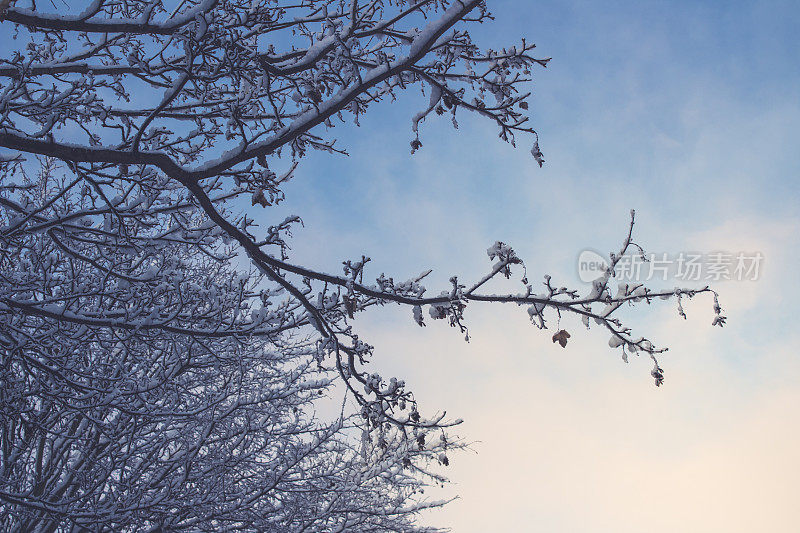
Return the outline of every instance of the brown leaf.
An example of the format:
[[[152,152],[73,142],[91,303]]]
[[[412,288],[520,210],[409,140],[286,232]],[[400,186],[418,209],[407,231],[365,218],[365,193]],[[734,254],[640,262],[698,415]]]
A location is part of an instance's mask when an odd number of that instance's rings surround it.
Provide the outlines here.
[[[567,331],[562,329],[553,335],[552,339],[554,343],[557,342],[563,347],[566,347],[567,342],[570,337],[570,335]]]

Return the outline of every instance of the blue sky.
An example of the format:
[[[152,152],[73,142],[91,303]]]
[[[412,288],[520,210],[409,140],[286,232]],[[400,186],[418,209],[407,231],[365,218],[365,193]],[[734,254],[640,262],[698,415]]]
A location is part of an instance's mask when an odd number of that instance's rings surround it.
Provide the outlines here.
[[[472,343],[440,323],[417,329],[408,311],[388,308],[367,315],[358,326],[377,348],[376,369],[406,378],[428,410],[443,408],[466,421],[458,432],[473,444],[474,452],[455,458],[449,472],[455,485],[432,496],[459,494],[461,499],[425,519],[458,531],[638,532],[795,531],[794,484],[800,470],[800,434],[794,422],[800,402],[797,317],[800,294],[796,274],[800,246],[800,154],[796,138],[800,120],[799,8],[791,2],[493,2],[489,6],[498,19],[474,33],[480,45],[501,47],[526,36],[551,63],[535,73],[531,108],[547,163],[540,170],[528,153],[527,139],[516,150],[501,142],[491,124],[462,116],[459,132],[445,121],[429,120],[422,127],[423,150],[409,154],[410,118],[427,100],[413,92],[395,103],[375,107],[359,129],[340,125],[336,135],[351,157],[311,156],[300,168],[283,209],[303,216],[307,227],[294,235],[296,257],[326,269],[338,269],[341,259],[370,255],[374,271],[405,277],[433,267],[429,290],[440,291],[452,273],[473,280],[488,269],[485,249],[497,239],[511,243],[526,262],[532,279],[551,273],[556,280],[577,284],[576,257],[586,246],[609,252],[623,239],[630,207],[638,210],[637,236],[650,252],[761,251],[765,256],[763,276],[756,282],[724,282],[717,285],[730,326],[713,330],[710,298],[687,305],[688,321],[681,320],[671,302],[629,313],[633,329],[672,349],[661,359],[667,378],[664,388],[653,388],[648,361],[632,359],[626,366],[598,332],[564,320],[573,337],[565,350],[527,323],[524,309],[476,306],[468,311]]]
[[[408,154],[410,116],[425,100],[412,93],[398,103],[374,108],[360,129],[341,127],[337,136],[353,156],[333,162],[326,154],[307,162],[301,172],[303,183],[295,185],[299,201],[312,196],[335,206],[356,194],[356,218],[369,203],[364,191],[375,184],[376,164],[389,173],[405,170],[401,188],[409,189],[408,181],[424,177],[432,189],[444,185],[432,175],[462,161],[470,176],[461,175],[458,193],[492,206],[522,204],[519,189],[540,191],[543,196],[567,191],[581,198],[562,197],[561,205],[573,200],[589,216],[604,211],[606,197],[622,186],[631,205],[658,199],[656,208],[665,215],[693,209],[691,220],[674,220],[690,228],[704,218],[727,214],[732,207],[753,212],[796,213],[798,152],[789,149],[797,122],[797,88],[800,84],[800,63],[796,57],[796,29],[800,11],[787,3],[749,5],[690,3],[537,3],[528,7],[510,1],[490,4],[498,20],[478,30],[477,42],[491,46],[513,44],[519,35],[538,43],[541,56],[553,56],[550,68],[537,71],[532,105],[533,121],[541,134],[547,165],[538,171],[523,148],[515,151],[498,140],[490,124],[461,117],[462,129],[454,133],[445,119],[428,121],[423,127],[424,149],[417,158]],[[509,186],[490,195],[483,194],[486,185],[503,180]],[[541,210],[527,210],[526,217],[541,217]]]

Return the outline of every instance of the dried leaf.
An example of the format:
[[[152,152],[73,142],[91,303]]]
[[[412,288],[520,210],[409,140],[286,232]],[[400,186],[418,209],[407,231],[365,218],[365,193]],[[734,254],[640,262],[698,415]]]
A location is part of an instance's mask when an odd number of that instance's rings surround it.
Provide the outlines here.
[[[553,335],[552,339],[554,343],[558,342],[562,347],[566,347],[567,342],[570,337],[570,335],[567,331],[562,329]]]

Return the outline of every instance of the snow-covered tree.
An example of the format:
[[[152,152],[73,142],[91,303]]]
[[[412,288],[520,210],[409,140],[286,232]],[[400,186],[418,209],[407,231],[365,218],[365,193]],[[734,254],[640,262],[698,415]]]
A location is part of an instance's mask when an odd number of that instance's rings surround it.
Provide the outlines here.
[[[456,127],[459,113],[471,112],[487,119],[508,143],[524,136],[537,163],[543,163],[536,132],[527,124],[527,86],[533,68],[547,66],[526,41],[496,50],[481,50],[470,41],[469,26],[491,20],[483,0],[299,0],[186,0],[94,0],[80,12],[48,11],[32,2],[5,0],[0,3],[0,27],[15,40],[0,56],[0,487],[0,525],[13,531],[106,530],[412,531],[416,512],[435,504],[420,495],[426,483],[443,481],[434,465],[448,465],[448,452],[460,444],[448,441],[444,416],[425,417],[402,379],[381,377],[372,347],[354,333],[351,323],[366,308],[389,304],[407,305],[416,323],[442,318],[465,334],[464,309],[475,302],[524,304],[535,326],[547,328],[546,315],[575,314],[608,330],[612,347],[651,355],[656,385],[664,379],[652,341],[636,336],[613,315],[624,304],[691,295],[710,289],[654,291],[639,285],[614,284],[615,265],[624,254],[638,249],[631,232],[587,294],[552,284],[548,275],[537,293],[514,249],[499,241],[487,250],[492,266],[484,278],[467,284],[453,276],[450,286],[430,297],[422,283],[427,274],[400,282],[385,274],[370,278],[367,257],[345,261],[342,274],[317,271],[291,261],[286,241],[298,216],[257,225],[283,197],[282,186],[308,149],[343,152],[328,135],[335,124],[357,120],[370,106],[417,85],[427,100],[412,121],[411,150],[421,149],[420,125],[429,117],[447,115]],[[339,385],[358,409],[346,403],[333,421],[315,418],[316,401]],[[482,292],[491,278],[521,274],[520,292]],[[561,329],[552,338],[565,346],[569,334]],[[724,322],[715,298],[716,324]]]
[[[306,318],[297,302],[256,272],[232,269],[235,247],[217,243],[219,230],[199,210],[174,201],[174,189],[168,185],[135,207],[128,198],[111,211],[103,198],[116,186],[75,184],[48,159],[39,175],[2,181],[0,252],[0,347],[2,355],[0,378],[0,477],[0,524],[5,531],[98,530],[172,530],[245,529],[267,531],[405,530],[409,525],[408,516],[429,505],[413,497],[424,482],[439,479],[420,470],[430,461],[445,461],[448,445],[441,431],[418,429],[414,439],[404,439],[397,427],[370,428],[358,412],[325,422],[313,417],[314,401],[328,390],[334,374],[320,358],[314,339],[301,331]]]

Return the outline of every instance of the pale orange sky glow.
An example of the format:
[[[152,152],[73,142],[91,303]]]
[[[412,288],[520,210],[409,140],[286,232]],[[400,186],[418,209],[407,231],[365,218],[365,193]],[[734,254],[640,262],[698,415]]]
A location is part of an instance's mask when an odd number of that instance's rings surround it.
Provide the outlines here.
[[[460,343],[457,333],[438,324],[421,330],[393,313],[370,327],[382,331],[374,340],[398,373],[404,368],[420,369],[409,378],[424,405],[440,406],[467,420],[457,432],[476,442],[470,451],[457,455],[448,473],[456,485],[432,493],[434,498],[457,493],[461,498],[439,511],[430,513],[430,524],[448,524],[456,532],[513,531],[602,532],[796,532],[797,479],[800,475],[800,432],[797,413],[800,403],[800,366],[796,355],[800,342],[796,331],[785,331],[785,336],[755,338],[747,326],[749,316],[785,305],[779,282],[791,273],[798,257],[782,246],[791,233],[800,231],[797,221],[748,220],[745,225],[734,221],[688,237],[695,244],[715,243],[723,249],[760,249],[770,258],[764,278],[756,282],[727,282],[719,285],[721,297],[732,322],[723,330],[710,328],[710,303],[700,298],[685,306],[689,319],[679,319],[672,303],[664,302],[644,311],[643,328],[671,347],[662,359],[668,377],[664,387],[656,388],[647,374],[649,361],[634,357],[627,366],[604,345],[605,332],[586,331],[574,320],[561,324],[574,334],[564,350],[527,324],[518,309],[475,311],[471,343]]]

